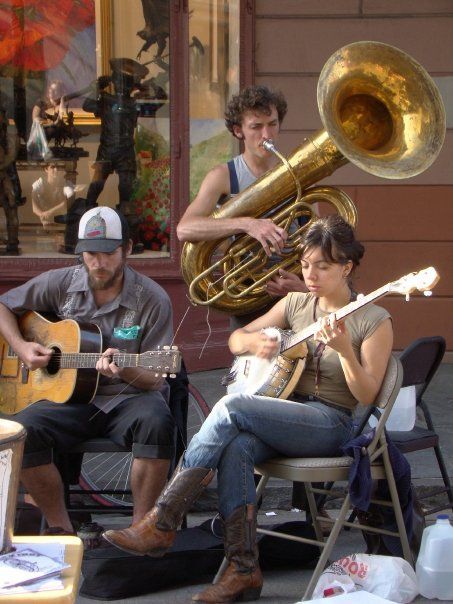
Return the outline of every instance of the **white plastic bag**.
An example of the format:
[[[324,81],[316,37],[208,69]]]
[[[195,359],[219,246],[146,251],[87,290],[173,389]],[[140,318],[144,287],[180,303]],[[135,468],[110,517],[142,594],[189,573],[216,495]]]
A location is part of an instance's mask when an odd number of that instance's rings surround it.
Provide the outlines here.
[[[47,160],[52,159],[53,155],[49,147],[43,127],[38,119],[34,119],[31,128],[29,138],[27,142],[27,153],[30,159],[39,160]]]
[[[313,593],[313,599],[327,597],[328,590],[333,590],[333,592],[337,594],[355,592],[356,588],[354,581],[349,575],[347,571],[338,562],[334,562],[322,572],[319,578]]]
[[[391,556],[371,555],[358,553],[342,558],[331,565],[321,574],[313,594],[313,598],[322,598],[326,587],[340,585],[346,592],[345,585],[349,591],[353,591],[347,583],[345,575],[354,583],[355,589],[368,592],[397,603],[404,604],[411,602],[419,593],[415,571],[408,562],[401,558]]]

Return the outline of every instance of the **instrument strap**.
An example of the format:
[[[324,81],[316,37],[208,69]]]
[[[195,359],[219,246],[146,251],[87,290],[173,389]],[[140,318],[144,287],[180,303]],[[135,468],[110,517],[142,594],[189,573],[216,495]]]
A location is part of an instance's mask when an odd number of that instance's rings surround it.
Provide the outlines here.
[[[324,342],[319,342],[317,345],[313,354],[313,358],[316,360],[315,383],[315,396],[319,397],[320,372],[320,366],[321,358],[324,352],[326,345]],[[313,323],[315,323],[317,319],[316,316],[316,310],[318,303],[318,298],[316,297],[314,302],[313,309]]]
[[[319,387],[321,378],[320,373],[320,367],[321,359],[325,349],[326,345],[324,342],[319,342],[317,345],[313,354],[313,358],[316,360],[315,383],[315,396],[319,396]],[[316,296],[313,306],[313,323],[317,322],[316,314],[316,310],[319,300]],[[354,301],[357,297],[357,294],[351,289],[350,302]]]

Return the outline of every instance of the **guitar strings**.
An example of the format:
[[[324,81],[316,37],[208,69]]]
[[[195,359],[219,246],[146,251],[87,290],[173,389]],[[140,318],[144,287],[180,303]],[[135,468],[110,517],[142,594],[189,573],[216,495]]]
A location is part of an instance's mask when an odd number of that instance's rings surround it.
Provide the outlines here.
[[[92,421],[100,412],[109,413],[113,408],[111,406],[120,395],[125,392],[128,386],[133,385],[135,381],[141,377],[140,375],[137,375],[131,382],[125,383],[124,387],[117,393],[108,401],[106,402],[105,407],[102,408],[98,407],[98,411],[90,417],[89,421]],[[95,406],[95,403],[89,403]],[[142,369],[141,367],[137,369]]]
[[[245,256],[242,260],[232,267],[229,270],[214,281],[209,283],[206,293],[206,302],[210,301],[209,300],[209,289],[218,283],[226,277],[244,263],[249,260],[249,256]],[[198,358],[201,359],[202,356],[212,334],[212,330],[209,318],[210,311],[210,307],[208,303],[207,308],[206,317],[205,321],[208,328],[208,333],[201,350]],[[249,254],[253,255],[253,252],[249,252]]]
[[[178,325],[178,326],[174,334],[173,338],[171,342],[171,346],[173,346],[174,342],[183,323],[191,307],[190,305],[189,305],[186,310]],[[188,297],[187,295],[186,293],[186,297]]]
[[[117,398],[122,394],[129,385],[133,385],[134,383],[140,376],[136,376],[132,381],[125,385],[123,389],[119,392],[115,394],[115,395],[111,400],[106,403],[105,408],[99,408],[97,412],[92,415],[89,421],[93,419],[102,411],[108,413],[111,409],[106,410],[106,408],[111,407],[112,403],[114,403]],[[191,307],[190,304],[186,310],[180,321],[172,339],[170,346],[173,346],[176,338],[182,325],[185,320],[188,313]]]

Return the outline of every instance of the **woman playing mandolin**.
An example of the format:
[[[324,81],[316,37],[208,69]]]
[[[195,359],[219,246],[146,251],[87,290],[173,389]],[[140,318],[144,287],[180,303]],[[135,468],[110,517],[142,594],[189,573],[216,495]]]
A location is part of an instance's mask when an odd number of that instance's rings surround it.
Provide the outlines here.
[[[108,541],[128,551],[155,556],[163,555],[173,542],[176,530],[186,511],[218,470],[219,509],[223,519],[225,551],[229,564],[221,580],[193,598],[199,602],[230,602],[239,599],[258,599],[262,586],[256,542],[256,513],[254,465],[274,456],[307,457],[341,455],[340,447],[350,439],[353,427],[352,416],[357,404],[372,404],[382,383],[393,344],[392,322],[386,310],[371,304],[360,309],[343,321],[335,320],[335,312],[355,298],[350,280],[363,255],[363,246],[355,239],[353,229],[338,215],[319,220],[307,230],[301,252],[302,272],[309,293],[290,293],[263,316],[231,334],[229,345],[234,355],[251,354],[261,358],[273,358],[279,351],[279,341],[264,331],[269,325],[298,332],[318,320],[319,327],[314,340],[309,341],[306,367],[296,387],[297,402],[284,402],[274,398],[245,394],[229,394],[219,401],[191,443],[170,482],[153,509],[144,519],[125,530],[109,531],[104,535]]]

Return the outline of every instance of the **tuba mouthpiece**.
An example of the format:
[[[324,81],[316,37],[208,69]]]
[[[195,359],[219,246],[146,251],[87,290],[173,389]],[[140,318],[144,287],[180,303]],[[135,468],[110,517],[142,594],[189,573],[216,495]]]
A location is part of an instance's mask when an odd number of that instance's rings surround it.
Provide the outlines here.
[[[276,152],[276,149],[272,140],[273,139],[265,139],[261,144],[267,151]]]

